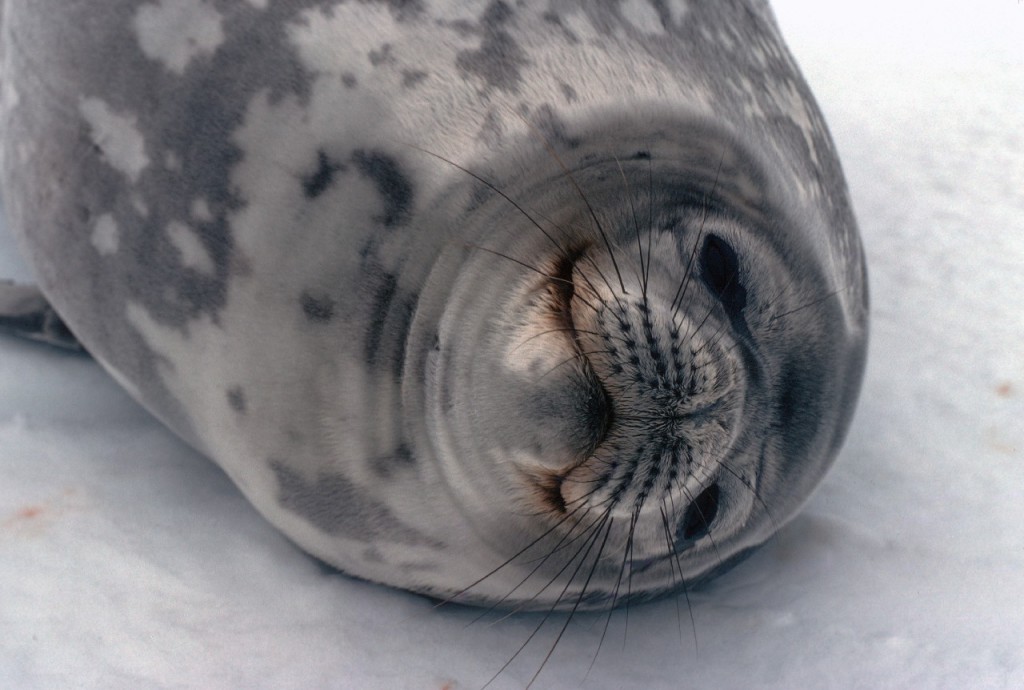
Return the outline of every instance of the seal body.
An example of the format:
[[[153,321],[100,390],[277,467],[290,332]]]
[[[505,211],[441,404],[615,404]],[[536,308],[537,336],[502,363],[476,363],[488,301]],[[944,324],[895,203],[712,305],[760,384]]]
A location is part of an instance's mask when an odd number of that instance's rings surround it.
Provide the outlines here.
[[[440,597],[525,608],[600,608],[677,589],[721,569],[767,538],[800,507],[836,454],[852,413],[863,366],[868,316],[863,257],[834,144],[765,4],[756,0],[580,2],[213,0],[5,0],[2,29],[2,185],[9,221],[37,272],[41,288],[81,342],[139,402],[223,468],[261,513],[309,552],[350,574]]]

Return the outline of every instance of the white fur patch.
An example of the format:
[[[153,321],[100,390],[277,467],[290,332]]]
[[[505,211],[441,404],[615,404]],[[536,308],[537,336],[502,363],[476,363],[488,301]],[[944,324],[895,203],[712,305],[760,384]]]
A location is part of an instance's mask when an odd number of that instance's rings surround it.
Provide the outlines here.
[[[193,229],[185,224],[173,220],[167,227],[168,236],[171,242],[180,253],[185,266],[206,274],[211,275],[215,273],[215,266],[212,259]]]
[[[786,80],[784,91],[780,85],[775,92],[775,101],[781,112],[790,118],[800,129],[803,135],[809,151],[812,163],[816,166],[820,165],[813,136],[814,124],[806,103],[792,81]]]
[[[361,80],[370,78],[374,68],[370,60],[370,53],[381,50],[383,45],[397,43],[402,36],[390,11],[382,5],[366,5],[359,3],[349,3],[335,7],[330,12],[309,10],[302,14],[302,23],[289,26],[288,31],[289,38],[296,47],[304,65],[311,70],[321,72],[349,72]],[[354,26],[361,27],[358,32],[349,29]],[[339,36],[345,36],[345,41],[339,41]]]
[[[117,252],[119,247],[119,230],[116,222],[112,214],[103,214],[96,219],[91,236],[91,243],[102,256],[111,255]]]
[[[134,17],[134,24],[140,48],[146,56],[161,63],[169,70],[177,74],[183,74],[192,60],[199,56],[213,54],[224,40],[221,15],[204,0],[164,0],[158,3],[152,3],[141,6]]]
[[[196,219],[202,222],[209,222],[213,220],[213,216],[208,204],[205,199],[199,198],[193,202],[191,209],[192,216]]]
[[[667,4],[671,17],[672,22],[677,26],[681,26],[686,15],[690,10],[688,0],[670,0]]]
[[[137,194],[133,196],[132,201],[133,208],[143,217],[148,217],[149,213],[149,208],[144,198],[140,195]]]
[[[165,153],[164,162],[164,168],[173,172],[180,172],[182,168],[182,164],[181,159],[173,152],[169,151]]]
[[[228,384],[225,376],[235,374],[219,363],[230,361],[222,357],[222,341],[217,338],[218,329],[205,316],[190,322],[185,332],[160,324],[141,304],[127,303],[124,319],[135,328],[149,348],[158,355],[158,371],[167,389],[189,411],[190,421],[205,443],[217,442],[217,436],[230,437],[223,430],[231,428],[226,405],[218,405],[214,400]],[[204,372],[202,376],[195,375],[196,370]],[[212,433],[215,429],[221,433]]]
[[[91,128],[91,140],[102,152],[107,163],[127,176],[133,184],[137,182],[140,174],[150,164],[145,149],[145,139],[137,127],[137,118],[132,115],[120,115],[113,112],[103,100],[96,98],[85,98],[80,101],[79,111]]]
[[[445,22],[474,22],[487,8],[488,2],[484,0],[464,0],[460,2],[450,2],[450,0],[431,0],[428,5],[428,12],[430,17],[435,20]]]
[[[582,41],[587,42],[600,39],[600,35],[584,12],[577,12],[572,14],[567,14],[563,16],[563,20],[569,30],[574,34]]]
[[[5,110],[11,110],[17,107],[20,102],[20,96],[11,79],[4,79],[2,85],[2,91],[0,91],[0,99],[2,99],[2,103]]]

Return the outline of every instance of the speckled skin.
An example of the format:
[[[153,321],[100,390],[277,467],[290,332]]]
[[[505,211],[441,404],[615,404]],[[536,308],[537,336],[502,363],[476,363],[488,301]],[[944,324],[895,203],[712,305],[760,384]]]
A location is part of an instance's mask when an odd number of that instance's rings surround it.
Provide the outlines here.
[[[797,510],[833,460],[851,416],[863,367],[867,312],[863,259],[840,168],[823,120],[762,1],[668,0],[503,2],[282,0],[5,0],[2,21],[2,190],[9,217],[49,299],[84,345],[138,401],[224,469],[265,516],[308,551],[353,575],[438,596],[528,608],[600,608],[668,591],[720,569],[764,540]]]

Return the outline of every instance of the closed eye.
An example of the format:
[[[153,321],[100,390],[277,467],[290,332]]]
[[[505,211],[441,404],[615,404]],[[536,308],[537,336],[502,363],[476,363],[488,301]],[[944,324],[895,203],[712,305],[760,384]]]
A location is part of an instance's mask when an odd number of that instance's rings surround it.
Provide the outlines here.
[[[735,317],[745,308],[747,300],[746,290],[741,281],[738,258],[736,252],[728,242],[714,234],[709,234],[705,240],[700,256],[701,274],[704,283],[719,300],[730,315]]]

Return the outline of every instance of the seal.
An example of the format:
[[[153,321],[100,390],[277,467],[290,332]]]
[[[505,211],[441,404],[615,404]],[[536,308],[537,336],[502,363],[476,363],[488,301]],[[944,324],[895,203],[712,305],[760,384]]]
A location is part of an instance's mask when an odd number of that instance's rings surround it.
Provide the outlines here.
[[[207,0],[5,0],[3,8],[2,189],[11,226],[36,271],[41,292],[86,349],[145,407],[225,471],[264,516],[308,552],[351,575],[445,599],[518,609],[603,609],[691,586],[736,562],[792,517],[830,466],[852,416],[864,363],[868,312],[864,259],[834,143],[765,3],[756,0],[584,2],[260,0],[230,3]]]

